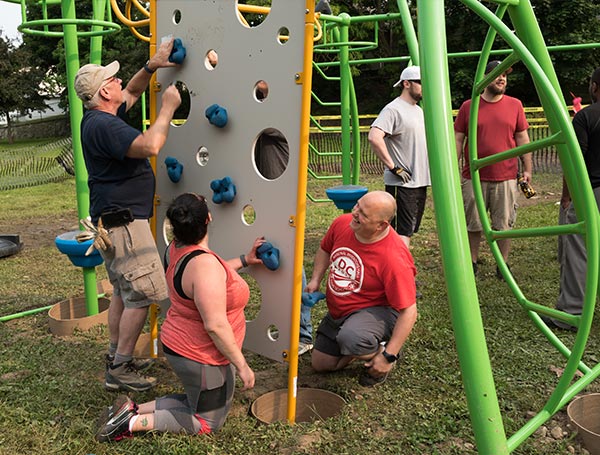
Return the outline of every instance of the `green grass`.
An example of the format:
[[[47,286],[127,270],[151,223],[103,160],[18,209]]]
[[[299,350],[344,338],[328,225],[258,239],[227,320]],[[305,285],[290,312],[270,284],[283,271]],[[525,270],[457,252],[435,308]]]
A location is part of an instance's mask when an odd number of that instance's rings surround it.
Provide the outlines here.
[[[102,409],[115,397],[102,388],[103,371],[102,358],[108,336],[104,327],[62,339],[50,335],[45,313],[0,323],[0,454],[338,454],[474,455],[476,451],[451,325],[446,286],[439,254],[433,204],[429,201],[421,230],[411,243],[424,297],[419,303],[419,319],[405,349],[405,360],[393,370],[387,382],[373,391],[361,388],[356,381],[358,366],[330,375],[316,375],[311,369],[308,355],[300,360],[298,386],[317,387],[338,393],[348,402],[339,416],[316,423],[261,425],[248,414],[250,403],[263,392],[287,386],[287,367],[247,352],[248,358],[258,377],[255,391],[236,392],[233,409],[220,434],[200,437],[153,434],[116,444],[97,444],[93,439],[95,420]],[[52,246],[54,236],[76,227],[74,180],[0,193],[0,233],[22,234],[27,247],[17,255],[0,259],[0,316],[42,306],[83,293],[82,273]],[[495,264],[488,248],[483,246],[477,283],[478,295],[503,418],[508,436],[524,424],[529,413],[539,411],[558,380],[553,367],[564,367],[564,361],[545,341],[517,304],[507,285],[495,278]],[[553,306],[557,294],[558,264],[556,260],[556,238],[515,240],[510,261],[516,279],[529,300]],[[517,222],[520,227],[556,223],[560,188],[560,175],[535,176],[534,185],[540,197],[521,206]],[[314,253],[331,220],[340,213],[330,205],[308,203],[305,264],[310,275]],[[570,431],[563,441],[533,435],[514,453],[562,455],[573,445],[575,453],[584,453]],[[136,400],[143,401],[180,390],[175,377],[162,362],[151,371],[161,381],[155,390],[135,395]],[[593,361],[600,347],[597,338],[591,340],[586,359]],[[310,182],[310,193],[321,194],[331,182]],[[381,188],[381,177],[370,177],[363,182],[372,189]],[[563,410],[548,425],[560,425],[567,431]],[[313,321],[316,325],[326,308],[320,304],[313,310]],[[569,344],[575,337],[571,334],[559,335]],[[99,277],[105,277],[103,267],[99,267]],[[587,388],[597,392],[597,383]]]

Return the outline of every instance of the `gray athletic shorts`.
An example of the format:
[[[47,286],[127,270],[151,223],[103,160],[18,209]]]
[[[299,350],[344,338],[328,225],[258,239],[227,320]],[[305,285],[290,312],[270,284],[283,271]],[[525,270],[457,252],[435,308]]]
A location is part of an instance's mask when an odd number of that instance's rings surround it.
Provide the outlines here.
[[[104,259],[109,278],[114,289],[114,294],[122,297],[125,308],[142,308],[168,298],[167,287],[164,271],[148,221],[137,219],[127,225],[108,229],[109,235],[113,247],[106,251],[100,251]]]
[[[328,312],[318,326],[314,349],[326,354],[338,357],[351,355],[356,356],[371,354],[377,350],[381,341],[389,341],[399,313],[390,307],[385,306],[375,306],[360,310],[340,319],[333,319]]]

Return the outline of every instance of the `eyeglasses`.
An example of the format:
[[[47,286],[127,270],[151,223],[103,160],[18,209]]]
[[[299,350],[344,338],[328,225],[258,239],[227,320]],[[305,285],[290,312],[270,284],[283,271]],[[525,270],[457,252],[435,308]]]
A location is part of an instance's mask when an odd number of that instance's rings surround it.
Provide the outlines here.
[[[100,88],[106,87],[107,86],[111,83],[119,79],[118,78],[117,76],[112,76],[108,78],[104,80],[104,81]]]
[[[409,82],[418,83],[420,86],[421,84],[421,80],[409,80]]]

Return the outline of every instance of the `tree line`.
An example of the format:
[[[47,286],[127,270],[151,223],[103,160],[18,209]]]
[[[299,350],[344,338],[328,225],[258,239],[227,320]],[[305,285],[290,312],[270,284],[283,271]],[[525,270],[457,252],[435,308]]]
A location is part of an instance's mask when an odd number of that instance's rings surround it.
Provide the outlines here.
[[[42,88],[49,83],[66,87],[66,71],[63,39],[25,34],[20,46],[2,36],[0,40],[0,117],[8,118],[9,112],[17,111],[24,114],[43,108],[48,95]],[[541,30],[547,46],[600,42],[600,3],[596,0],[531,0]],[[375,114],[398,93],[393,87],[406,63],[395,62],[352,66],[353,81],[361,114]],[[591,72],[600,65],[600,49],[552,52],[551,57],[567,103],[571,100],[571,92],[589,103],[588,82]],[[488,29],[487,24],[457,0],[445,0],[447,43],[449,53],[480,50]],[[136,37],[124,26],[120,31],[103,37],[103,62],[120,60],[122,80],[127,81],[148,57],[148,45]],[[379,22],[377,34],[378,49],[351,53],[351,59],[369,59],[408,56],[405,35],[400,21]],[[470,97],[478,57],[465,57],[449,59],[450,85],[453,108],[458,108],[464,100]],[[397,2],[393,0],[328,0],[333,14],[348,13],[351,17],[398,12]],[[531,77],[523,64],[518,63],[509,77],[508,93],[521,99],[526,106],[540,106]],[[323,100],[339,100],[339,85],[323,80],[316,72],[313,76],[313,90]],[[350,41],[372,41],[375,28],[373,23],[361,22],[350,27]],[[87,0],[76,0],[77,18],[92,18],[91,3]],[[78,40],[81,64],[89,62],[89,38],[81,36]],[[28,20],[42,18],[41,2],[30,2],[28,6]],[[312,111],[314,115],[339,113],[313,102]],[[61,18],[60,5],[47,5],[49,17]],[[142,117],[139,107],[131,113],[131,123],[139,126]],[[238,0],[242,3],[270,6],[271,0]],[[412,0],[409,5],[415,26],[417,22],[416,1]],[[508,49],[502,38],[497,38],[494,49]],[[315,61],[331,59],[331,54],[316,54]],[[265,19],[255,15],[247,18],[250,22]],[[67,103],[65,89],[61,95],[64,107]],[[61,25],[54,25],[49,30],[62,31]],[[503,20],[510,26],[510,20],[507,14]],[[148,30],[140,29],[141,34],[148,34]]]

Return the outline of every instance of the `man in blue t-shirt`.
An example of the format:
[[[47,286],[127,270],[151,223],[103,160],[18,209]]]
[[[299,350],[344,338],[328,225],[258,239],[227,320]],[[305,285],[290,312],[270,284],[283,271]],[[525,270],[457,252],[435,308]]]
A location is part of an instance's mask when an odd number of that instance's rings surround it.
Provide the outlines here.
[[[107,230],[111,245],[101,251],[114,292],[110,303],[108,320],[110,336],[105,385],[109,390],[143,391],[153,387],[155,380],[140,375],[138,371],[145,363],[133,359],[133,351],[146,319],[149,305],[167,298],[167,290],[162,265],[148,221],[153,214],[155,179],[148,157],[157,156],[167,137],[171,120],[182,100],[176,86],[170,86],[163,92],[161,107],[155,122],[143,133],[128,125],[124,119],[126,113],[137,101],[148,85],[152,75],[158,68],[176,66],[168,61],[173,45],[172,39],[163,43],[152,58],[135,74],[123,90],[117,74],[121,65],[115,61],[106,66],[91,64],[82,66],[75,77],[75,89],[86,110],[81,123],[81,137],[90,193],[90,213],[93,223],[101,225]]]

